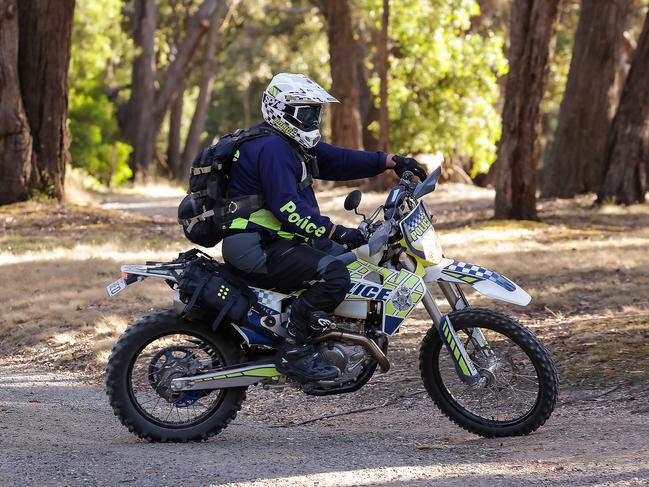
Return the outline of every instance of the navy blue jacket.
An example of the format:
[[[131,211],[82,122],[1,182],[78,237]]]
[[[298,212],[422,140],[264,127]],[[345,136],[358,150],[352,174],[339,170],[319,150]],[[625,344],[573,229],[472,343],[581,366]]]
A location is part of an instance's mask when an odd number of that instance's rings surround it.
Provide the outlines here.
[[[296,235],[308,239],[327,238],[333,224],[327,216],[321,215],[312,185],[300,190],[298,186],[304,175],[305,167],[299,159],[288,140],[278,134],[257,138],[246,142],[240,147],[238,160],[233,164],[230,174],[228,193],[232,197],[259,194],[263,195],[265,202],[265,208],[245,218],[236,220],[230,228],[242,230],[270,229],[281,237],[292,238]],[[369,152],[340,148],[321,142],[308,152],[317,158],[319,172],[318,179],[336,181],[366,178],[381,174],[385,169],[386,154],[382,152]],[[264,123],[262,127],[270,127]]]

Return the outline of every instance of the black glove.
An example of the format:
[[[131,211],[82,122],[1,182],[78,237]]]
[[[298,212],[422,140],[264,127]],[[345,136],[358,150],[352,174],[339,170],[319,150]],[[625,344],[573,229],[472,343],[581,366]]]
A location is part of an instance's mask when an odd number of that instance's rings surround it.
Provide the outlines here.
[[[415,175],[422,181],[428,176],[425,171],[419,163],[413,158],[405,157],[396,155],[391,158],[396,164],[393,168],[397,175],[401,178],[406,171],[410,171]]]
[[[361,231],[357,229],[345,227],[341,225],[337,225],[331,237],[331,240],[343,245],[349,250],[359,247],[365,243],[365,238]]]

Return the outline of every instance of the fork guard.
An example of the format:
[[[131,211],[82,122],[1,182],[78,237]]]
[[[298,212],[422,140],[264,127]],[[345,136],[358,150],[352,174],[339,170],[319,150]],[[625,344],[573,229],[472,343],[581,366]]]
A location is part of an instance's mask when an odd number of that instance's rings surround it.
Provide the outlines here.
[[[462,381],[470,385],[477,383],[482,378],[474,366],[463,345],[458,338],[456,333],[448,316],[444,316],[439,328],[439,333],[442,340],[445,344],[454,364],[457,375]]]
[[[444,258],[436,265],[427,267],[424,279],[426,283],[433,282],[447,282],[461,284],[467,284],[475,288],[479,293],[492,298],[522,306],[526,306],[531,300],[530,295],[518,285],[506,277],[492,270],[473,264],[446,258]]]

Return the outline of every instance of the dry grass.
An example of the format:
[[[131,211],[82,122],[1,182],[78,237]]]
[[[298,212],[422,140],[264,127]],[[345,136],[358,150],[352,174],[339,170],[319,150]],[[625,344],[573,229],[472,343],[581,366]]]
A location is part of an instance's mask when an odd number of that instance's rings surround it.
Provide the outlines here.
[[[437,215],[446,255],[500,271],[522,285],[534,298],[527,309],[504,305],[470,293],[472,303],[508,311],[541,336],[555,354],[564,383],[588,385],[646,381],[649,377],[649,206],[592,208],[591,199],[541,201],[540,209],[541,222],[516,222],[491,220],[492,191],[460,185],[445,185],[428,198],[429,205]],[[3,278],[0,288],[4,307],[0,320],[0,353],[4,360],[32,361],[57,367],[97,371],[96,364],[104,363],[115,340],[128,325],[148,311],[170,305],[170,292],[163,283],[151,281],[134,286],[114,300],[106,298],[104,287],[119,276],[120,264],[168,259],[190,247],[170,217],[132,215],[112,210],[37,202],[30,202],[0,207],[0,268]],[[393,341],[395,368],[403,377],[416,376],[416,349],[430,322],[420,311]],[[346,189],[325,190],[320,198],[322,211],[347,225],[358,221],[358,217],[341,210]],[[365,194],[362,207],[366,212],[384,201],[384,194]],[[160,197],[174,196],[178,191],[161,189]],[[142,193],[132,189],[130,198],[142,198]]]

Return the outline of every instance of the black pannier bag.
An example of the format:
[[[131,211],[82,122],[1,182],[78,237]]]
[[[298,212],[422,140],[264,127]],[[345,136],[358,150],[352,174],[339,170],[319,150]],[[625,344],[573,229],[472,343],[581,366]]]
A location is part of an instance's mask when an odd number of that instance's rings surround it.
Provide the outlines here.
[[[238,159],[238,148],[246,141],[259,137],[278,134],[270,128],[255,127],[248,130],[240,130],[222,137],[216,144],[207,147],[193,160],[190,171],[188,195],[181,202],[178,209],[178,220],[186,237],[191,241],[204,247],[213,247],[224,238],[224,231],[233,219],[249,214],[262,208],[264,203],[262,195],[250,195],[233,198],[228,198],[227,191],[229,174],[233,163]]]
[[[256,301],[256,296],[250,290],[247,285],[229,271],[224,265],[219,263],[206,254],[195,249],[193,249],[180,255],[176,262],[188,262],[182,273],[178,277],[178,288],[181,298],[186,304],[184,314],[189,314],[197,307],[207,312],[217,314],[212,324],[212,329],[216,330],[225,317],[236,323],[246,317],[248,311]]]

